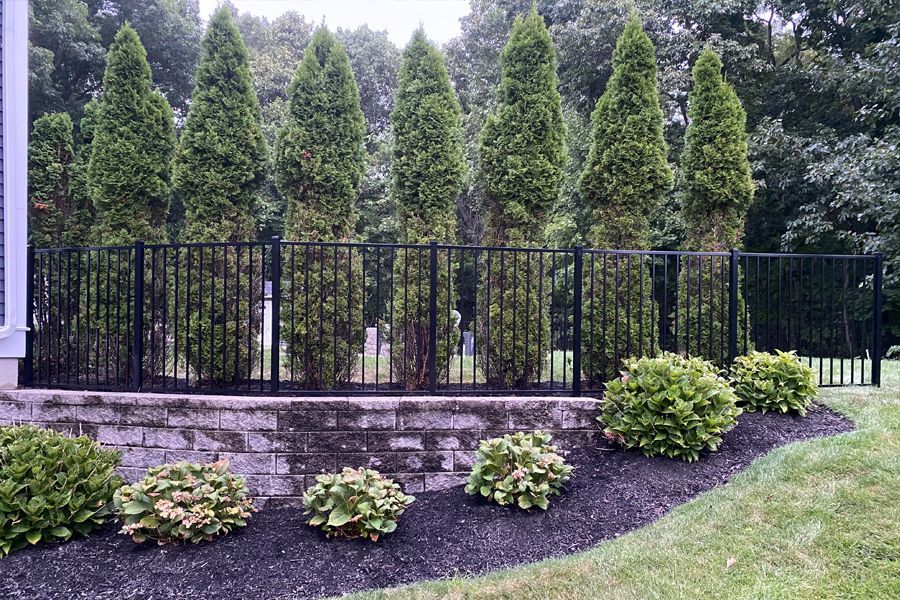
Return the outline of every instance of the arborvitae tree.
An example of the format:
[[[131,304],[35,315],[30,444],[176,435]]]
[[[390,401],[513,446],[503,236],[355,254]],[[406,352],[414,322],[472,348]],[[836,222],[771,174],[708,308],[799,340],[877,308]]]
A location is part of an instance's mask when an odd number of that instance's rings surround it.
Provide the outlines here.
[[[254,217],[255,195],[264,181],[267,149],[262,132],[259,106],[251,78],[247,50],[227,6],[222,6],[212,15],[201,45],[201,58],[190,106],[174,164],[173,185],[183,199],[186,213],[182,239],[186,242],[244,242],[255,239],[256,225]],[[205,253],[205,279],[190,299],[179,299],[179,305],[191,310],[184,322],[192,324],[184,336],[187,365],[204,381],[221,384],[247,379],[249,366],[258,352],[259,319],[249,319],[250,306],[257,306],[263,299],[253,297],[261,288],[257,277],[251,278],[248,252],[239,255],[237,248],[222,247],[217,249],[197,249],[197,254]]]
[[[686,250],[724,252],[739,246],[745,217],[754,195],[747,152],[746,114],[735,92],[722,76],[722,64],[715,52],[708,48],[701,53],[692,70],[693,87],[689,95],[688,123],[681,163],[681,186],[683,212],[687,228]],[[685,351],[723,364],[728,359],[728,288],[720,283],[727,271],[724,258],[714,257],[685,266],[680,276],[679,311],[676,326]],[[743,296],[738,288],[738,340],[743,339],[744,313]]]
[[[117,34],[109,50],[88,172],[91,194],[96,209],[97,221],[94,237],[96,243],[104,245],[128,244],[140,239],[150,242],[165,241],[165,223],[169,201],[169,177],[173,153],[176,143],[172,110],[163,96],[152,89],[151,72],[144,49],[135,31],[125,24]]]
[[[172,110],[163,96],[152,89],[151,72],[144,49],[135,31],[126,24],[117,33],[107,55],[107,64],[93,132],[92,150],[87,170],[88,185],[96,213],[92,237],[95,244],[107,246],[133,244],[137,239],[158,244],[166,241],[166,220],[170,194],[169,181],[172,159],[176,143]],[[134,378],[131,336],[134,317],[128,291],[133,284],[133,257],[128,251],[111,250],[99,254],[95,268],[98,279],[90,316],[90,340],[96,340],[95,356],[110,357],[101,363],[99,377],[123,380],[127,383]],[[166,341],[155,319],[144,311],[145,347],[160,349]],[[157,374],[161,365],[161,352],[155,352],[155,362],[144,361],[145,376],[149,378]],[[152,268],[146,270],[145,290],[160,290],[157,301],[164,297],[160,282],[150,280]]]
[[[85,245],[94,242],[92,231],[95,220],[95,210],[90,191],[88,172],[94,133],[99,112],[99,101],[92,100],[84,106],[77,133],[74,137],[74,154],[71,171],[70,191],[74,205],[85,207],[83,213],[85,221],[80,238]]]
[[[593,213],[593,221],[587,236],[589,245],[596,249],[639,250],[649,248],[650,217],[671,188],[673,176],[666,159],[667,149],[663,133],[663,113],[660,107],[655,49],[637,17],[632,15],[617,43],[613,55],[613,73],[592,115],[593,127],[591,148],[580,183],[581,196]],[[622,358],[653,351],[650,323],[656,319],[647,257],[612,254],[589,254],[585,262],[585,292],[582,352],[584,373],[594,382],[616,376]]]
[[[480,149],[482,173],[486,195],[486,244],[502,246],[533,246],[542,244],[547,217],[557,199],[566,163],[566,135],[557,83],[555,49],[544,22],[534,6],[526,17],[517,17],[500,58],[501,76],[496,111],[488,118],[483,130]],[[537,260],[526,253],[505,252],[492,257],[491,269],[484,268],[484,305],[479,307],[476,316],[479,344],[479,363],[488,383],[508,387],[524,387],[532,384],[538,377],[549,348],[549,318],[545,311],[545,289],[527,282],[536,282],[541,275]]]
[[[747,152],[746,114],[733,88],[723,79],[721,61],[714,51],[708,48],[701,53],[692,70],[693,88],[689,95],[688,125],[685,136],[685,147],[681,160],[681,186],[684,217],[688,227],[686,247],[690,250],[727,251],[740,243],[747,211],[753,199],[754,192]]]
[[[391,119],[395,139],[391,175],[391,193],[397,208],[404,243],[423,244],[433,240],[443,243],[454,243],[456,234],[456,200],[465,172],[462,138],[461,112],[440,52],[431,45],[420,27],[404,50],[395,107]],[[438,370],[446,365],[459,340],[459,330],[450,310],[455,306],[456,295],[453,286],[456,264],[439,270],[437,302],[439,318],[436,341],[429,340],[427,319],[420,319],[418,306],[429,307],[429,291],[427,285],[420,293],[414,279],[419,272],[428,272],[427,257],[415,253],[409,257],[401,253],[394,264],[395,278],[403,286],[395,301],[391,347],[393,354],[394,379],[409,389],[416,389],[428,383],[427,357],[430,344],[435,342]],[[447,265],[446,251],[439,259],[441,265]]]
[[[345,51],[333,35],[322,26],[314,35],[288,89],[289,107],[285,123],[278,135],[275,154],[276,183],[288,206],[285,221],[285,234],[288,240],[306,242],[347,242],[352,234],[356,220],[355,203],[366,166],[364,145],[365,125],[357,86]],[[358,266],[359,252],[347,246],[294,246],[285,254],[285,280],[282,285],[286,295],[282,300],[282,335],[288,346],[291,378],[309,388],[334,388],[346,385],[356,369],[364,335]]]
[[[72,122],[67,113],[52,113],[38,118],[34,123],[28,148],[29,168],[28,178],[29,196],[29,239],[31,244],[37,247],[68,247],[86,245],[87,229],[90,222],[90,214],[87,206],[77,204],[72,193],[72,168],[74,160]]]

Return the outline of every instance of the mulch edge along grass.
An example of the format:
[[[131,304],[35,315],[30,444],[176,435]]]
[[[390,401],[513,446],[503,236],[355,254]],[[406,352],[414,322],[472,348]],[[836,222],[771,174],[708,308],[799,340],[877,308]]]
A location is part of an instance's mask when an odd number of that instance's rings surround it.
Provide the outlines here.
[[[301,510],[265,510],[251,519],[249,526],[214,542],[192,546],[135,546],[111,523],[90,537],[59,545],[41,545],[18,552],[0,562],[0,596],[7,598],[229,598],[304,598],[397,585],[440,577],[485,573],[546,558],[574,554],[648,524],[701,493],[724,484],[771,449],[801,439],[832,435],[851,430],[853,424],[829,410],[816,408],[807,418],[784,415],[745,414],[739,420],[739,426],[728,434],[721,450],[691,464],[662,458],[648,459],[635,452],[624,452],[607,443],[596,449],[580,449],[569,457],[578,470],[562,496],[555,499],[546,513],[498,507],[464,494],[461,488],[425,494],[403,516],[397,531],[376,544],[360,541],[325,540],[321,533],[305,525]],[[554,597],[553,577],[544,576],[545,564],[535,567],[538,581],[529,580],[530,569],[500,580],[504,587],[514,583],[510,596]],[[454,595],[453,586],[472,586],[490,596],[504,593],[491,583],[451,581],[388,593],[401,597]],[[567,581],[555,597],[603,596],[602,590],[570,588],[578,578],[564,567],[559,575]],[[685,528],[685,540],[692,544],[703,538]],[[533,590],[519,590],[520,585],[537,585]],[[678,573],[668,570],[668,578],[677,579]]]
[[[900,597],[900,361],[883,362],[883,388],[834,388],[821,390],[821,403],[854,420],[858,430],[833,437],[815,439],[780,447],[754,462],[749,469],[733,478],[728,485],[716,488],[679,507],[652,524],[584,552],[473,578],[455,578],[347,596],[351,600],[455,598],[531,598],[554,599],[595,598],[853,598],[884,599]]]

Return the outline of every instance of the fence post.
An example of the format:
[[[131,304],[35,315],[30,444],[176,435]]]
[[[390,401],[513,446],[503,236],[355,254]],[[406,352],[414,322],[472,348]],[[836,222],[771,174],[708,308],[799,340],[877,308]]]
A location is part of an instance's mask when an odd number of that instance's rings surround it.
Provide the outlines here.
[[[438,245],[436,241],[430,241],[429,299],[429,336],[428,355],[429,387],[429,393],[434,394],[437,389],[437,371],[436,358],[437,336],[437,299],[438,277]]]
[[[874,259],[875,264],[874,268],[873,283],[873,345],[872,368],[871,379],[874,386],[880,387],[881,383],[882,337],[883,266],[883,253],[876,253]]]
[[[143,318],[144,296],[144,242],[139,240],[134,243],[134,266],[135,282],[133,316],[133,360],[134,378],[133,383],[134,391],[140,391],[142,386],[143,368],[144,322]]]
[[[582,329],[583,261],[583,247],[579,245],[574,248],[573,299],[573,359],[572,392],[574,396],[581,396],[581,367]]]
[[[739,279],[739,259],[740,253],[738,249],[732,248],[730,252],[729,281],[728,331],[728,360],[730,364],[738,356],[738,301]]]
[[[35,275],[34,270],[35,250],[33,245],[28,245],[26,252],[26,319],[25,350],[23,380],[24,386],[32,386],[34,379],[34,318],[33,314],[34,304]]]
[[[271,311],[271,329],[270,366],[270,392],[278,392],[280,383],[280,310],[281,288],[281,245],[279,236],[272,236],[271,262],[272,296]]]

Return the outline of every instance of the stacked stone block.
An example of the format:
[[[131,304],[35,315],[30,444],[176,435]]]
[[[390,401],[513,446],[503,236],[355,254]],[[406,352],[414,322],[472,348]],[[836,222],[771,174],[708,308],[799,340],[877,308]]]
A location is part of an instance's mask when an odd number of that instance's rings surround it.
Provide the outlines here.
[[[309,398],[249,397],[24,390],[0,392],[0,424],[33,423],[74,435],[84,434],[123,451],[121,473],[129,482],[140,478],[147,467],[177,460],[208,462],[228,457],[235,472],[244,475],[253,494],[265,505],[299,505],[303,491],[313,483],[316,474],[351,467],[368,466],[393,477],[410,493],[442,489],[462,483],[471,468],[479,440],[515,431],[539,429],[550,432],[563,451],[596,445],[599,430],[595,420],[600,406],[596,399],[544,397],[313,397]]]

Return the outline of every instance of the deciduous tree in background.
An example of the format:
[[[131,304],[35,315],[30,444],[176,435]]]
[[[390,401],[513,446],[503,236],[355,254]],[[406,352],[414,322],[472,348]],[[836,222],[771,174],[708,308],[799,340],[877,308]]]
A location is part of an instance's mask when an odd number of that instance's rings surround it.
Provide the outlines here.
[[[440,53],[428,42],[423,30],[418,29],[404,51],[395,106],[391,119],[394,135],[391,192],[398,211],[403,243],[423,244],[433,241],[454,243],[457,229],[456,201],[465,173],[460,109]],[[417,389],[428,382],[427,361],[429,346],[435,344],[438,371],[445,367],[459,340],[459,329],[452,313],[456,300],[454,285],[456,265],[452,265],[448,273],[446,251],[438,259],[443,268],[439,269],[437,303],[438,326],[436,340],[428,339],[428,319],[419,314],[418,309],[429,306],[430,293],[427,287],[421,289],[416,285],[417,277],[428,272],[427,255],[414,251],[410,256],[401,250],[394,265],[395,279],[403,287],[397,288],[391,335],[393,358],[394,379],[409,389]]]
[[[557,84],[555,49],[543,19],[534,7],[526,17],[517,17],[500,60],[501,77],[496,111],[488,117],[481,138],[481,166],[487,202],[485,244],[495,246],[530,246],[542,244],[547,215],[557,200],[566,162],[565,129]],[[480,364],[488,383],[507,387],[524,387],[537,379],[549,349],[549,321],[540,287],[526,284],[541,275],[537,260],[524,253],[502,253],[494,256],[490,271],[485,268],[485,305],[478,308],[477,322]]]
[[[186,217],[182,238],[185,243],[240,242],[252,240],[256,234],[255,196],[264,181],[267,151],[262,132],[259,106],[251,79],[247,50],[226,6],[220,7],[212,16],[202,43],[202,51],[196,86],[174,163],[173,184],[183,199]],[[183,322],[192,324],[185,336],[187,365],[207,381],[222,384],[249,377],[250,357],[258,353],[257,335],[260,323],[258,319],[248,319],[251,305],[256,306],[262,299],[253,297],[262,287],[250,277],[249,253],[244,249],[222,247],[196,250],[207,254],[204,288],[198,286],[193,298],[179,299],[179,305],[191,313]]]
[[[346,242],[352,237],[356,220],[356,200],[365,168],[365,122],[360,106],[359,92],[345,51],[335,37],[323,27],[316,31],[292,80],[288,93],[289,106],[285,124],[279,133],[276,148],[276,181],[280,192],[286,199],[285,235],[289,240],[306,241]],[[282,286],[294,301],[282,303],[293,308],[282,312],[282,332],[292,358],[291,375],[309,388],[331,388],[346,385],[356,368],[364,334],[357,262],[359,254],[348,247],[329,246],[289,247],[285,256],[286,278]]]
[[[673,176],[666,159],[667,149],[663,133],[663,113],[660,107],[655,49],[636,15],[632,15],[617,43],[613,56],[613,72],[592,116],[592,143],[580,184],[581,197],[594,216],[586,239],[593,249],[648,250],[650,242],[650,218],[672,186]],[[655,317],[649,268],[641,255],[589,254],[584,264],[586,277],[582,332],[583,366],[590,380],[601,380],[616,376],[622,359],[650,352],[652,345],[650,324]]]
[[[754,189],[747,156],[746,114],[733,88],[723,78],[721,61],[715,52],[707,47],[697,60],[692,70],[693,88],[689,96],[689,124],[686,131],[685,148],[681,161],[681,183],[683,213],[687,228],[686,250],[723,252],[740,245],[747,211],[753,199]],[[719,257],[696,257],[691,263],[686,261],[680,277],[679,311],[677,329],[682,332],[686,343],[683,350],[723,364],[727,359],[728,300],[720,283],[724,260]],[[743,297],[738,289],[739,339],[743,338]]]

